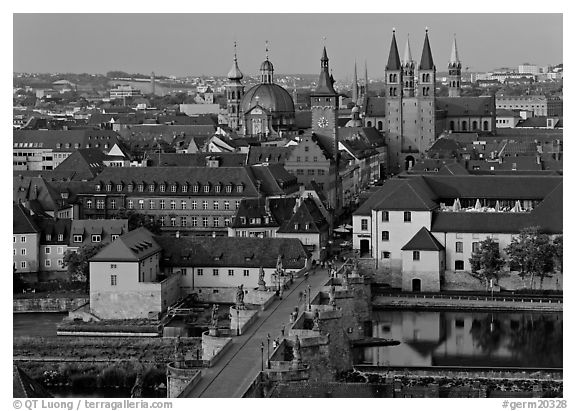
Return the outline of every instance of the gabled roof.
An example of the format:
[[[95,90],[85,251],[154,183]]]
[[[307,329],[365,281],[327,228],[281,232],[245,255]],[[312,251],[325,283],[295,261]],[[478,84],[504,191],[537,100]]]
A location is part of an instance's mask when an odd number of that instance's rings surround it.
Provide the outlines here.
[[[293,193],[298,190],[298,182],[296,177],[288,172],[281,164],[274,164],[266,166],[251,166],[246,168],[252,173],[253,180],[261,193],[266,196],[279,195],[287,195]]]
[[[162,166],[160,167],[206,167],[208,160],[217,160],[220,167],[243,167],[246,163],[247,153],[161,153],[159,154],[149,154],[147,158],[149,162],[147,166],[154,167]]]
[[[493,97],[489,96],[482,96],[478,97],[460,97],[456,98],[452,97],[436,97],[436,108],[440,110],[444,110],[449,117],[474,116],[482,116],[487,117],[492,115],[495,111],[495,101]]]
[[[293,213],[290,219],[285,221],[283,225],[278,230],[279,233],[318,233],[327,229],[328,224],[321,212],[312,198],[304,198],[301,202],[295,213]]]
[[[429,211],[438,207],[435,201],[437,197],[429,188],[421,177],[413,177],[405,179],[395,178],[386,181],[382,187],[363,204],[359,208],[353,215],[367,215],[371,214],[371,210],[400,210],[423,211]]]
[[[270,146],[250,146],[248,154],[247,164],[252,165],[264,163],[273,163],[284,164],[286,160],[289,156],[293,149],[293,146],[284,147]]]
[[[404,246],[400,250],[406,251],[410,250],[431,251],[440,251],[444,250],[444,246],[430,233],[426,227],[422,227]]]
[[[54,190],[52,186],[42,177],[22,177],[18,176],[13,178],[13,201],[24,203],[28,201],[36,200],[38,205],[40,205],[44,211],[54,211],[59,209],[59,204],[60,194]]]
[[[27,211],[23,206],[19,204],[13,203],[13,234],[32,234],[40,232],[39,228]]]
[[[195,238],[191,237],[183,238],[177,238],[165,236],[155,236],[154,238],[163,250],[161,263],[166,266],[175,267],[184,267],[188,266],[201,267],[258,267],[271,268],[276,267],[278,256],[282,256],[282,264],[284,269],[300,269],[305,266],[308,255],[300,240],[291,238],[239,238],[235,237]]]
[[[90,260],[92,262],[113,262],[117,261],[132,262],[138,262],[163,250],[153,236],[147,229],[141,227],[121,236],[117,240],[103,248],[99,253]]]
[[[90,148],[88,149],[80,149],[74,152],[54,169],[58,171],[72,171],[86,174],[91,179],[97,175],[106,167],[104,164],[104,160],[106,156],[100,149],[94,148]]]
[[[384,117],[386,114],[386,101],[385,97],[367,97],[367,102],[365,108],[365,117]]]
[[[94,147],[104,149],[107,144],[109,149],[118,142],[118,133],[110,130],[88,129],[83,129],[79,130],[13,130],[13,149],[51,149],[61,151],[74,151],[79,148],[89,148]]]
[[[71,219],[66,219],[41,218],[37,220],[38,225],[42,233],[41,239],[40,240],[41,244],[60,244],[64,245],[69,243],[69,236],[71,232]],[[58,240],[58,235],[62,235],[62,240]],[[48,239],[47,235],[48,237],[49,234],[52,238]]]
[[[83,242],[73,242],[73,238],[70,239],[69,245],[75,247],[92,244],[91,237],[94,234],[101,235],[101,243],[106,243],[112,241],[111,235],[121,235],[128,232],[128,219],[106,219],[106,220],[91,219],[89,220],[72,220],[71,228],[70,228],[72,236],[75,235],[83,235]]]

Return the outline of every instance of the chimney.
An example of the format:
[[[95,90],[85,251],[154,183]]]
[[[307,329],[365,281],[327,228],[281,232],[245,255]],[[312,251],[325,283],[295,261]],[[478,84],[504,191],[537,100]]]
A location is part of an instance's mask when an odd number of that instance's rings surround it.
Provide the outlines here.
[[[265,213],[268,215],[270,215],[270,201],[268,197],[265,197]]]
[[[301,201],[300,197],[297,197],[296,200],[295,205],[293,211],[294,215],[295,214],[300,206],[301,202]]]

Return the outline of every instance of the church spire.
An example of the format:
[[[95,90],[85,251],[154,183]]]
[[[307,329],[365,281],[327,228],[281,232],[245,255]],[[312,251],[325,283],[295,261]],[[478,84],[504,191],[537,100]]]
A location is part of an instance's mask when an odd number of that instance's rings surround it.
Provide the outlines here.
[[[408,64],[413,63],[413,59],[412,57],[409,39],[409,37],[408,35],[406,42],[404,53],[404,56],[403,63],[405,67]]]
[[[355,61],[354,68],[354,72],[352,86],[352,100],[354,104],[358,104],[359,95],[358,92],[358,88],[357,69],[356,63]]]
[[[331,79],[331,75],[329,71],[329,60],[327,56],[326,48],[324,45],[321,60],[321,69],[317,87],[314,94],[330,94],[332,95],[337,94],[333,87],[333,82]]]
[[[459,59],[457,46],[456,39],[456,35],[454,34],[453,42],[452,47],[450,59],[449,63],[452,64],[460,64],[460,60]]]
[[[433,59],[428,36],[428,28],[426,28],[426,31],[424,43],[421,60],[419,68],[421,70],[435,70]]]
[[[459,59],[456,41],[456,37],[454,34],[450,59],[448,66],[449,82],[449,97],[459,97],[461,93],[461,86],[462,82],[461,69],[462,65]]]
[[[388,64],[386,66],[386,70],[400,70],[401,66],[395,34],[395,29],[393,29],[393,34],[391,43],[389,56],[388,60]]]
[[[367,95],[368,91],[368,82],[369,84],[368,75],[367,66],[367,62],[365,59],[365,80],[364,78],[365,83],[365,87],[364,94]]]

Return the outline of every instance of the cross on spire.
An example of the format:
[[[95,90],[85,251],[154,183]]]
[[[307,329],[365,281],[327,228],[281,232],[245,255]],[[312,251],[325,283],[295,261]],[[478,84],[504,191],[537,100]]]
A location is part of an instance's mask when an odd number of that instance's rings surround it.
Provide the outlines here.
[[[265,49],[266,53],[266,58],[268,61],[269,55],[268,56],[269,51],[269,44],[268,40],[265,41],[266,47]]]

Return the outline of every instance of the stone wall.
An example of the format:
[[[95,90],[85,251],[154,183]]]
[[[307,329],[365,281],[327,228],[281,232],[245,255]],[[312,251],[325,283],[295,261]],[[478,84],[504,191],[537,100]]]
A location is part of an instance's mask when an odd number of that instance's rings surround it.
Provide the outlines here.
[[[230,346],[232,342],[232,338],[226,338],[211,336],[206,331],[202,335],[202,360],[209,363],[208,364],[209,367],[216,363],[225,351]]]
[[[167,397],[172,398],[185,397],[199,381],[201,377],[201,373],[198,369],[179,368],[175,367],[174,363],[169,363],[167,366]]]
[[[62,297],[58,298],[43,298],[21,299],[13,299],[13,312],[67,312],[72,311],[89,302],[89,298],[65,298]]]
[[[196,288],[192,291],[198,294],[200,301],[208,303],[235,303],[237,287],[222,287],[220,288]],[[244,303],[258,305],[262,306],[263,311],[274,301],[275,296],[275,292],[269,291],[260,291],[256,289],[249,289],[245,288]]]
[[[251,326],[258,318],[258,311],[254,310],[236,310],[234,306],[231,306],[229,310],[230,318],[230,331],[233,333],[239,330],[239,335],[243,334],[245,330]]]

